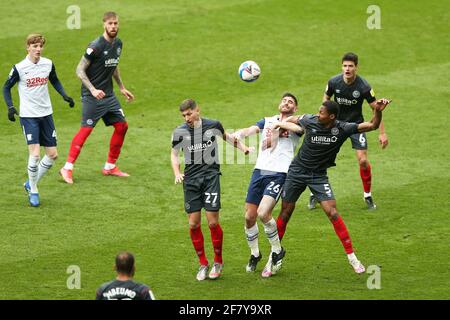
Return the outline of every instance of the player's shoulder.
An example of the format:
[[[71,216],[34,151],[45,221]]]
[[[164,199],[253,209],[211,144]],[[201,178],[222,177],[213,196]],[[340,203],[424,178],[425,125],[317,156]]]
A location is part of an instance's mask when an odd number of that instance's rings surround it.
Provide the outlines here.
[[[305,114],[301,116],[300,119],[314,120],[318,120],[318,115],[316,114]]]
[[[279,121],[280,117],[280,115],[278,114],[272,116],[268,116],[264,118],[266,120],[264,121],[275,122]]]
[[[88,48],[95,49],[103,47],[105,45],[105,41],[106,41],[103,36],[100,36],[96,38],[89,43]]]
[[[26,56],[24,59],[14,65],[14,67],[18,70],[19,70],[31,64],[31,62]]]
[[[133,282],[134,286],[134,289],[136,292],[143,293],[150,291],[150,287],[143,283],[135,282]]]
[[[333,76],[329,79],[329,83],[336,84],[341,83],[343,80],[342,74],[340,74],[342,73],[338,74],[334,76]]]
[[[206,118],[202,118],[202,125],[205,126],[212,127],[221,126],[221,122],[219,120]]]
[[[40,64],[43,65],[50,65],[50,67],[53,63],[51,59],[45,57],[41,57],[39,61]]]
[[[97,290],[97,292],[101,293],[108,289],[113,284],[117,280],[113,280],[106,282],[102,284],[101,284]]]
[[[356,75],[356,80],[359,86],[366,88],[370,88],[371,87],[367,80],[359,75]]]
[[[299,124],[304,127],[305,126],[309,124],[317,123],[318,121],[318,116],[315,114],[305,114],[301,115],[298,121],[298,125]]]
[[[184,124],[181,124],[174,129],[174,132],[188,130],[189,128],[189,127],[186,123],[182,123]]]

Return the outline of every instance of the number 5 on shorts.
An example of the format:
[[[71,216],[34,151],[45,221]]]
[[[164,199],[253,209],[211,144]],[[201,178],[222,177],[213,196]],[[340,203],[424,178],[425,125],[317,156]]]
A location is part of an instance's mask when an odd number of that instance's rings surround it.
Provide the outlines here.
[[[323,187],[324,185],[325,192],[327,195],[327,196],[331,198],[332,196],[332,191],[329,184],[324,184]]]

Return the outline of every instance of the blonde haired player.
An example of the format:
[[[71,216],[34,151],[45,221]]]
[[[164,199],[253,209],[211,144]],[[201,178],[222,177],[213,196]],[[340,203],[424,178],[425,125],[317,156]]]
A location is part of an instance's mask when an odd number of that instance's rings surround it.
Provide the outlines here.
[[[53,111],[48,90],[49,81],[57,91],[70,106],[74,106],[74,100],[66,94],[63,87],[56,74],[55,66],[51,60],[41,56],[46,40],[42,34],[29,34],[26,41],[27,56],[20,62],[14,65],[3,88],[3,95],[8,108],[8,117],[10,121],[15,121],[15,115],[19,115],[21,124],[29,150],[28,169],[28,180],[24,183],[24,187],[28,194],[30,206],[36,207],[40,205],[39,195],[37,185],[40,180],[52,166],[57,157],[57,144],[56,133],[52,115]],[[20,115],[14,106],[11,95],[11,89],[17,82],[20,100]],[[40,146],[45,146],[45,156],[40,160]]]

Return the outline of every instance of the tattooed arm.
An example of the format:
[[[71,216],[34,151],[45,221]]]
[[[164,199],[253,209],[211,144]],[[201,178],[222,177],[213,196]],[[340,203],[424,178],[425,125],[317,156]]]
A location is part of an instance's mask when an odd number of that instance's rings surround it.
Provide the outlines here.
[[[96,99],[101,100],[105,95],[105,94],[102,90],[98,90],[93,86],[88,77],[86,73],[86,71],[90,64],[90,61],[83,56],[80,61],[77,67],[76,72],[77,75],[80,79],[83,84],[91,93]]]

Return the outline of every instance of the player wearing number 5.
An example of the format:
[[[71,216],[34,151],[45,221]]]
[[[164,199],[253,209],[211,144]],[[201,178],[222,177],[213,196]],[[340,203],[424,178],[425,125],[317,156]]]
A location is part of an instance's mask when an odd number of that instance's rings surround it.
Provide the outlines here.
[[[263,118],[254,125],[233,133],[237,140],[260,132],[261,136],[258,157],[247,192],[245,208],[245,235],[252,254],[246,267],[246,272],[254,272],[258,263],[262,258],[259,248],[258,240],[259,232],[257,221],[258,216],[264,227],[264,231],[271,245],[271,251],[267,263],[262,272],[262,277],[269,277],[280,269],[285,252],[281,246],[277,230],[277,225],[272,216],[272,211],[278,200],[286,178],[286,174],[303,131],[293,132],[282,130],[273,131],[272,128],[274,124],[291,116],[297,111],[297,98],[290,93],[285,93],[282,97],[278,107],[279,113],[275,116]]]
[[[334,95],[334,101],[339,104],[339,112],[337,120],[348,122],[353,122],[360,123],[364,122],[362,107],[365,99],[373,110],[376,106],[376,100],[374,91],[365,79],[357,75],[358,61],[358,56],[353,53],[346,53],[342,59],[342,73],[334,77],[329,80],[324,94],[323,101],[330,100]],[[354,150],[355,148],[360,170],[360,176],[362,181],[364,192],[364,199],[368,209],[377,209],[373,200],[371,192],[372,174],[367,152],[367,138],[365,133],[357,133],[349,136]],[[379,141],[383,149],[388,145],[388,139],[385,131],[383,122],[381,122],[379,129]],[[310,197],[309,209],[315,208],[314,198]]]
[[[77,67],[76,72],[82,83],[81,91],[83,108],[82,113],[81,128],[72,140],[67,161],[60,173],[66,183],[73,184],[72,172],[75,163],[85,142],[100,119],[102,119],[106,126],[113,126],[114,130],[110,142],[108,157],[101,174],[105,175],[127,177],[127,173],[120,171],[116,165],[128,128],[124,113],[113,91],[112,77],[115,80],[121,92],[129,102],[134,100],[133,94],[125,88],[121,78],[118,65],[122,52],[122,41],[117,37],[119,30],[119,18],[115,12],[106,12],[103,17],[104,33],[99,37],[89,44]]]
[[[382,112],[390,101],[386,99],[376,100],[373,117],[370,122],[352,123],[336,120],[340,108],[335,101],[324,101],[317,115],[292,116],[285,122],[276,123],[274,128],[278,127],[292,131],[304,129],[305,135],[301,148],[290,166],[282,194],[282,209],[277,221],[279,236],[282,240],[288,222],[294,210],[296,202],[307,186],[312,191],[315,198],[317,199],[333,225],[336,233],[341,241],[350,262],[356,273],[361,273],[365,271],[364,267],[356,257],[353,251],[352,242],[343,220],[338,213],[334,196],[327,174],[327,168],[335,165],[335,160],[340,148],[347,138],[354,134],[375,130],[379,127],[382,116]]]
[[[200,117],[200,109],[194,100],[188,99],[182,102],[179,109],[184,119],[185,123],[175,129],[172,136],[171,164],[175,177],[175,183],[183,183],[184,197],[184,208],[188,215],[191,239],[200,262],[200,266],[197,276],[197,280],[201,281],[206,279],[209,267],[204,248],[204,240],[201,228],[201,209],[205,209],[215,254],[213,266],[209,274],[209,279],[215,279],[220,276],[223,268],[222,253],[223,232],[219,223],[220,197],[220,170],[217,137],[222,138],[247,154],[249,149],[228,135],[220,122]],[[184,154],[185,169],[183,174],[180,169],[179,154],[180,149]]]

